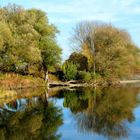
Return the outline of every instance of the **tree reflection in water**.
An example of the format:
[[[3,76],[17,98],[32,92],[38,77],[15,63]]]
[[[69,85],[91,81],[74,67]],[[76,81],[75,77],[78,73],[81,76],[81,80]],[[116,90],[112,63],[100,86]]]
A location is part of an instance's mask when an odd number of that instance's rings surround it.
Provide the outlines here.
[[[16,107],[18,106],[16,105],[20,105],[22,109],[21,110],[17,110],[17,112],[13,112],[10,110],[4,109],[0,111],[0,140],[47,140],[58,140],[61,136],[61,135],[56,133],[59,126],[62,125],[62,113],[61,109],[55,106],[54,105],[52,101],[49,101],[49,102],[44,98],[46,97],[38,97],[36,98],[31,99],[33,100],[26,99],[18,101],[18,103],[16,102],[11,102],[11,105],[10,102],[7,106],[15,110],[20,107]]]
[[[133,114],[133,109],[136,107],[137,103],[137,97],[138,89],[128,88],[130,89],[124,88],[121,89],[117,88],[109,88],[107,89],[101,89],[103,90],[97,89],[89,89],[81,90],[80,92],[74,91],[69,93],[64,93],[64,106],[70,108],[72,112],[73,113],[79,129],[82,133],[96,133],[107,137],[111,139],[126,137],[128,137],[129,133],[128,123],[134,122],[135,118]]]

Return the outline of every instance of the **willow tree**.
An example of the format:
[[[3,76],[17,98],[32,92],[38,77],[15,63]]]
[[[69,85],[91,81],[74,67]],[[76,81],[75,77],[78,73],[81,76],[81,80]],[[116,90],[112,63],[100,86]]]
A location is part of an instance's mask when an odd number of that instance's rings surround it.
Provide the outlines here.
[[[129,33],[124,30],[119,29],[109,24],[98,23],[90,22],[82,22],[78,24],[77,25],[74,31],[73,41],[74,45],[74,48],[78,49],[80,53],[87,57],[88,59],[88,67],[89,71],[93,71],[94,67],[94,62],[96,65],[96,73],[100,74],[102,77],[106,77],[110,79],[113,78],[113,79],[125,77],[129,75],[133,75],[134,74],[134,70],[138,68],[139,66],[139,50],[133,42],[129,34]]]

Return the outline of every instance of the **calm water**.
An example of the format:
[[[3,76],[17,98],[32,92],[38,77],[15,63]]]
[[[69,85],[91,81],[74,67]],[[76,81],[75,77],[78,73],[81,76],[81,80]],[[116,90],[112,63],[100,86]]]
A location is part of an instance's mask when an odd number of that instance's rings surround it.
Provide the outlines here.
[[[0,99],[0,140],[65,140],[109,140],[140,140],[140,88],[136,87],[132,87],[128,87],[118,88],[90,89],[66,90],[60,90],[56,91],[51,89],[47,92],[43,90],[36,89],[24,90],[17,91],[17,96],[13,99],[6,97]],[[49,99],[47,93],[49,93]]]

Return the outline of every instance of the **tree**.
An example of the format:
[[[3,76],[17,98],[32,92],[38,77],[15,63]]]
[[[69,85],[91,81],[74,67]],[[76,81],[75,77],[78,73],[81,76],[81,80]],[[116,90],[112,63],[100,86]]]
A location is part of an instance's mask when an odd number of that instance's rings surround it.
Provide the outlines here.
[[[71,62],[74,64],[76,64],[79,71],[87,71],[88,69],[88,61],[87,57],[86,57],[83,55],[79,53],[73,52],[70,56],[68,60],[66,61]]]
[[[74,34],[73,38],[74,46],[77,50],[78,47],[79,52],[85,56],[88,60],[89,71],[93,71],[94,63],[96,64],[96,73],[100,74],[102,77],[110,79],[114,79],[123,78],[129,75],[133,75],[134,74],[134,70],[138,67],[139,54],[139,50],[133,42],[129,34],[125,31],[112,26],[112,25],[108,24],[89,22],[82,22],[77,25],[74,31],[75,34]]]
[[[0,67],[1,71],[7,71],[5,72],[11,71],[15,72],[31,74],[39,73],[42,71],[41,70],[46,72],[50,67],[54,66],[59,63],[60,63],[61,59],[61,49],[58,45],[56,41],[56,33],[58,33],[58,31],[55,26],[49,23],[45,12],[35,9],[30,9],[26,10],[23,8],[19,6],[15,5],[9,5],[6,7],[0,8],[0,19],[2,19],[0,22]]]
[[[77,66],[71,62],[65,62],[62,67],[62,70],[64,74],[64,79],[67,80],[75,80],[76,79],[77,71]]]

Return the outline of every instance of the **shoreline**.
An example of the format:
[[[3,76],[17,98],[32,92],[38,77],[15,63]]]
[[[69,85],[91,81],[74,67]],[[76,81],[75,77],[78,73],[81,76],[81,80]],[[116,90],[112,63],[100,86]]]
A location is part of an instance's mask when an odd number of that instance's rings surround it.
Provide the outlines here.
[[[122,84],[129,84],[136,83],[140,83],[140,80],[123,80],[119,82]]]
[[[115,86],[119,86],[129,84],[133,84],[140,83],[140,80],[121,80],[117,82],[114,82],[113,84],[113,82],[110,84],[106,82],[102,83],[98,82],[97,83],[91,82],[87,83],[89,82],[81,82],[81,83],[77,81],[72,80],[74,81],[62,82],[57,82],[57,81],[50,83],[52,82],[48,83],[48,84],[50,88],[57,87],[68,87],[72,88],[77,87],[97,87],[95,86],[100,87]]]
[[[27,90],[31,90],[36,89],[33,91],[35,91],[41,88],[42,89],[44,89],[44,91],[55,91],[64,89],[69,90],[75,90],[79,88],[92,88],[96,87],[99,88],[116,87],[123,87],[127,86],[134,87],[132,86],[137,87],[135,86],[140,87],[140,80],[125,80],[121,81],[118,81],[120,82],[111,85],[101,84],[100,85],[96,83],[97,84],[90,82],[92,83],[84,83],[86,82],[80,83],[77,81],[60,82],[59,80],[59,82],[57,81],[46,84],[46,87],[44,84],[40,85],[30,85],[30,84],[27,86],[20,86],[20,87],[16,85],[15,85],[11,87],[7,87],[7,86],[5,87],[0,85],[0,90],[1,94],[0,97],[1,99],[6,97],[21,96],[22,96],[22,94],[18,95],[16,91],[18,90],[22,90],[23,91],[27,89]]]
[[[100,87],[117,86],[121,86],[129,84],[136,84],[140,83],[140,80],[127,80],[113,81],[109,82],[105,81],[99,81],[95,83],[94,81],[87,81],[89,82],[75,80],[65,81],[60,81],[50,80],[47,84],[43,79],[29,76],[17,76],[13,75],[15,76],[5,76],[0,78],[0,88],[7,89],[24,89],[29,88],[42,87],[51,88],[56,87],[60,88],[65,87],[71,88],[86,87]]]

